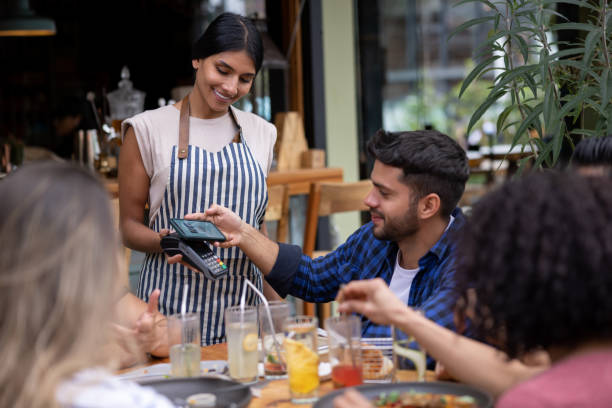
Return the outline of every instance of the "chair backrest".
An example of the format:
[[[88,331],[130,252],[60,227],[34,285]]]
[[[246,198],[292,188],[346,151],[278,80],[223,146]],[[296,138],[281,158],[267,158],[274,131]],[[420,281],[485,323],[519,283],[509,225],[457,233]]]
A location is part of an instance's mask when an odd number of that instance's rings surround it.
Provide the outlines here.
[[[304,237],[303,251],[307,256],[312,256],[314,251],[317,230],[318,218],[321,216],[327,216],[336,213],[352,211],[365,211],[369,209],[363,202],[366,196],[372,188],[372,184],[370,180],[362,180],[356,182],[312,183],[309,196]]]
[[[264,219],[264,221],[273,221],[277,222],[276,233],[276,241],[283,242],[287,241],[289,218],[289,189],[287,185],[276,185],[268,188],[268,202]]]

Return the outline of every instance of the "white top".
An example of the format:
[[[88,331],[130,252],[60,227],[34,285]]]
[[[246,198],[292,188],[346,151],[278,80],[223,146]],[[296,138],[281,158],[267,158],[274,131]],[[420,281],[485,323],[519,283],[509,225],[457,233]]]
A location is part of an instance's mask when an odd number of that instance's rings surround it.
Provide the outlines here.
[[[123,139],[129,126],[133,126],[145,170],[150,179],[149,200],[151,226],[160,207],[165,190],[169,180],[172,150],[173,146],[178,145],[178,134],[180,111],[171,104],[157,109],[143,112],[123,121],[121,133]],[[237,121],[242,128],[243,140],[247,145],[267,177],[273,160],[273,150],[277,134],[275,126],[254,114],[242,111],[232,107]],[[228,112],[219,118],[209,119],[190,118],[189,144],[197,146],[211,153],[218,152],[225,146],[232,142],[237,130]]]
[[[69,380],[62,383],[57,390],[57,400],[62,408],[170,408],[175,407],[168,399],[151,388],[143,387],[135,383],[121,380],[112,376],[107,370],[100,368],[80,371]]]
[[[391,281],[389,286],[392,292],[407,305],[409,297],[412,282],[421,268],[411,269],[405,269],[401,267],[399,262],[400,258],[400,251],[398,251],[396,259],[394,271],[392,275]],[[454,221],[455,217],[451,215],[450,219],[445,231],[449,228]]]
[[[394,271],[391,279],[390,286],[391,291],[401,300],[406,304],[408,303],[409,295],[412,282],[414,278],[418,272],[420,268],[412,269],[405,269],[401,267],[399,263],[400,252],[399,250],[396,259]]]

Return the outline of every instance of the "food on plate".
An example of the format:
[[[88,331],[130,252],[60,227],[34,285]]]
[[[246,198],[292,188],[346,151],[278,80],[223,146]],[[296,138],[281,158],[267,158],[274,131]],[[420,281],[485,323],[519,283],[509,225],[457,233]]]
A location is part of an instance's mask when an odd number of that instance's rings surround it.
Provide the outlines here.
[[[216,395],[209,393],[198,393],[200,394],[195,394],[188,397],[187,401],[189,408],[203,408],[214,407],[216,403]]]
[[[284,373],[284,368],[281,362],[276,354],[271,352],[272,353],[268,353],[264,362],[264,368],[266,373],[270,373],[274,374],[279,373]]]
[[[422,393],[413,391],[400,393],[397,390],[389,393],[381,393],[373,402],[376,407],[391,408],[478,408],[475,400],[472,396],[466,395],[443,394],[429,393]]]
[[[392,374],[394,366],[392,361],[388,357],[384,356],[381,350],[373,348],[365,348],[362,344],[362,353],[363,375],[363,380],[381,380],[387,378]]]

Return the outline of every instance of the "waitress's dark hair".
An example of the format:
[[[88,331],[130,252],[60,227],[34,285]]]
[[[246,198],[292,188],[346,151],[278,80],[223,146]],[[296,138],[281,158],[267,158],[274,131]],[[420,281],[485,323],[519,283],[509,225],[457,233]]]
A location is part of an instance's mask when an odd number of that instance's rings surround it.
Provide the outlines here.
[[[232,13],[225,12],[221,14],[213,20],[199,39],[194,44],[192,50],[192,59],[204,59],[212,55],[228,51],[245,51],[253,61],[257,73],[261,67],[263,59],[263,45],[261,37],[254,23],[248,18]]]

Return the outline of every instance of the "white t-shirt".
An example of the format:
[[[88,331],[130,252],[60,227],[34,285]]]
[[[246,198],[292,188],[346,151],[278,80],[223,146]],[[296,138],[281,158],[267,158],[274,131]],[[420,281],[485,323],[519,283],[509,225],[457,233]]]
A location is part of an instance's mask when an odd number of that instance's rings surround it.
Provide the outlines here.
[[[64,382],[59,386],[56,394],[58,402],[62,408],[174,408],[174,406],[168,399],[151,388],[143,387],[138,384],[112,377],[109,371],[99,368],[80,371],[69,380]]]
[[[123,139],[129,126],[133,126],[145,170],[150,180],[149,196],[150,218],[151,226],[161,205],[164,193],[169,180],[172,150],[173,146],[178,144],[178,134],[180,111],[171,104],[157,109],[143,112],[123,121],[121,134]],[[247,144],[253,155],[267,176],[273,160],[273,150],[276,139],[276,127],[255,114],[245,112],[232,108],[238,122],[242,128],[243,141]],[[197,146],[211,153],[218,152],[225,146],[232,142],[237,130],[229,112],[219,118],[209,119],[190,118],[189,144]]]
[[[396,296],[406,304],[408,304],[409,295],[412,282],[421,268],[411,269],[405,269],[401,267],[399,262],[400,258],[400,252],[399,250],[396,259],[395,266],[389,287]],[[451,215],[449,222],[444,232],[446,232],[453,222],[455,217]]]
[[[407,305],[410,292],[411,285],[414,278],[418,272],[420,268],[412,269],[405,269],[400,266],[399,261],[400,254],[399,250],[396,259],[394,271],[391,279],[390,286],[391,291],[403,302]]]

